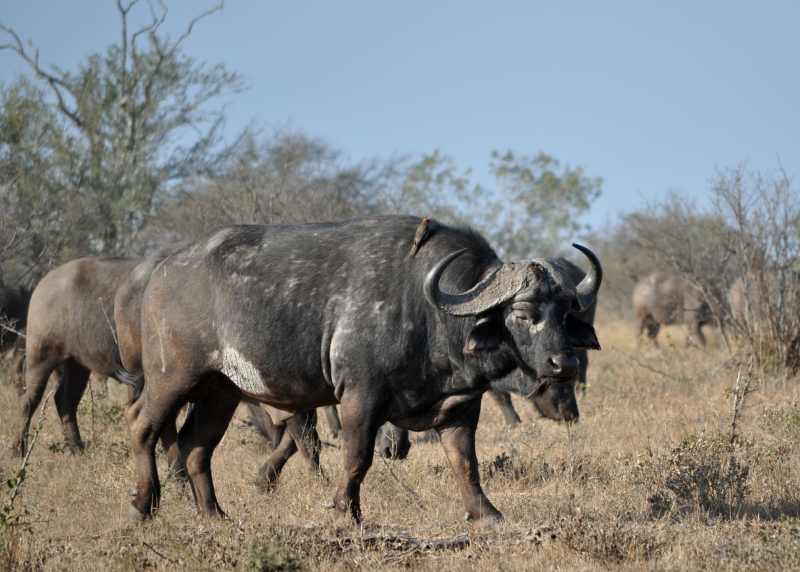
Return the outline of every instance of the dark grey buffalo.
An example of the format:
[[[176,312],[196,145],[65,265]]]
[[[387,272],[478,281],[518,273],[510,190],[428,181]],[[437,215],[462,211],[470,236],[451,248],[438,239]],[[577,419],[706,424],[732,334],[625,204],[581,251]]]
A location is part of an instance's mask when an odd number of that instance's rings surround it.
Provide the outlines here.
[[[685,280],[673,274],[662,272],[656,272],[639,281],[633,290],[632,301],[636,317],[639,322],[639,338],[645,333],[654,344],[658,346],[657,337],[661,326],[682,323],[687,325],[689,333],[688,341],[693,339],[705,346],[705,337],[702,331],[702,326],[711,323],[712,317],[710,309],[700,292]]]
[[[540,394],[545,385],[537,385],[528,374],[516,369],[511,375],[490,382],[491,390],[487,392],[499,406],[508,425],[515,425],[512,413],[518,423],[520,421],[511,403],[511,394],[516,394],[529,401],[541,416],[555,419],[559,416],[548,410],[554,406],[552,401],[542,401]],[[385,458],[404,459],[410,450],[411,442],[407,431],[388,423],[381,428],[378,437],[376,450]],[[555,272],[563,277],[575,289],[587,275],[580,268],[565,258],[553,258],[546,261]],[[587,382],[588,354],[586,349],[577,349],[576,354],[580,363],[574,383],[584,391]],[[596,300],[589,307],[570,313],[577,319],[593,327],[597,307]]]
[[[0,285],[0,352],[10,364],[11,380],[16,387],[21,388],[23,383],[22,378],[24,359],[24,333],[26,326],[28,309],[31,293],[27,288],[21,287],[16,288]]]
[[[152,259],[138,260],[114,258],[83,258],[68,262],[49,272],[35,288],[31,300],[28,317],[26,345],[26,392],[22,398],[22,422],[13,449],[20,455],[25,453],[29,423],[43,395],[51,374],[56,378],[55,402],[62,425],[66,446],[71,450],[83,449],[77,417],[77,409],[86,387],[91,372],[107,377],[112,377],[131,386],[131,405],[142,380],[140,352],[139,315],[144,285],[160,255]],[[176,442],[177,436],[173,420],[162,434],[162,441],[173,468],[178,462]],[[126,315],[115,302],[118,291],[126,285],[128,296],[121,303],[134,306]],[[137,412],[133,405],[125,414],[130,420]]]
[[[600,348],[592,326],[574,318],[571,312],[588,307],[595,301],[602,277],[599,260],[587,249],[579,247],[591,261],[591,270],[577,288],[545,260],[504,264],[479,233],[432,223],[422,246],[412,250],[420,219],[409,217],[382,217],[339,223],[290,226],[241,226],[226,228],[166,259],[156,268],[144,294],[142,314],[142,354],[145,377],[141,411],[130,429],[136,469],[136,493],[131,516],[146,517],[158,506],[161,492],[154,457],[156,440],[175,409],[190,400],[196,404],[179,434],[179,442],[200,514],[222,514],[213,489],[210,459],[241,399],[263,402],[290,413],[340,403],[344,472],[334,499],[334,507],[360,521],[360,486],[372,462],[377,429],[386,421],[411,430],[436,429],[459,484],[469,519],[502,518],[481,490],[474,440],[480,409],[480,398],[492,382],[520,368],[537,386],[547,414],[565,421],[578,419],[573,382],[579,368],[578,349]]]

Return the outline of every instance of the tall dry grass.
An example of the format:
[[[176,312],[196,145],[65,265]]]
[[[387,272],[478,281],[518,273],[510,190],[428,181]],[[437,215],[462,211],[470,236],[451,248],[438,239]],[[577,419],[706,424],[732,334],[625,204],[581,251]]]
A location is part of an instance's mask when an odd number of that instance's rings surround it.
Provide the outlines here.
[[[367,525],[356,529],[325,508],[340,472],[340,449],[322,429],[325,446],[321,457],[329,482],[312,477],[298,458],[289,463],[275,492],[263,495],[252,483],[267,449],[241,420],[235,420],[213,458],[219,500],[232,519],[228,521],[203,520],[195,514],[189,490],[170,480],[164,485],[162,510],[152,522],[136,526],[126,521],[126,507],[134,477],[127,432],[115,392],[94,401],[94,432],[91,428],[89,399],[82,404],[81,421],[89,447],[76,457],[62,451],[55,411],[49,411],[14,507],[21,519],[3,531],[0,568],[27,570],[229,569],[242,570],[355,569],[490,570],[642,570],[755,570],[800,568],[800,419],[798,379],[752,377],[753,389],[740,411],[734,445],[730,439],[732,391],[740,367],[728,361],[715,336],[707,350],[685,348],[682,328],[667,329],[661,350],[635,347],[633,325],[601,318],[598,331],[604,351],[592,353],[587,396],[581,399],[581,424],[571,429],[540,419],[520,400],[515,401],[525,422],[516,429],[506,428],[497,409],[486,399],[477,441],[486,492],[506,517],[506,523],[491,529],[475,529],[465,523],[455,484],[438,443],[415,443],[407,461],[389,463],[376,458],[361,493]],[[20,461],[9,456],[17,398],[11,386],[0,385],[0,476],[3,482],[14,474]],[[456,549],[436,550],[408,539],[458,539]]]

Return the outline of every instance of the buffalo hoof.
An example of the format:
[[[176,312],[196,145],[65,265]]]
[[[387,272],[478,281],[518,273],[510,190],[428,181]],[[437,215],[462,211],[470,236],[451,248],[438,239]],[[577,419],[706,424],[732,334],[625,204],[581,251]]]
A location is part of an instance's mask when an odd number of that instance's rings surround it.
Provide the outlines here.
[[[277,481],[266,478],[262,476],[256,479],[254,483],[260,492],[267,494],[273,493],[277,486]]]
[[[76,443],[72,442],[64,443],[64,450],[74,455],[82,454],[85,450],[85,446],[83,442]]]
[[[465,521],[469,522],[472,527],[479,528],[493,528],[503,523],[504,522],[504,518],[501,513],[497,512],[496,514],[486,515],[476,519],[471,517],[468,512],[465,515]]]
[[[129,521],[132,523],[138,524],[143,522],[147,520],[150,516],[143,513],[133,505],[129,505],[127,516]]]

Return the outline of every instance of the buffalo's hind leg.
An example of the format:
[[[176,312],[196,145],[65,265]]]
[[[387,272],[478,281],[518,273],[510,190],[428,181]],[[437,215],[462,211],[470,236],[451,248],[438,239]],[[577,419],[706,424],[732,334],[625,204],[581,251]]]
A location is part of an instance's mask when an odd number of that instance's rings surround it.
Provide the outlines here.
[[[335,405],[322,407],[332,438],[334,439],[338,438],[342,428],[340,419]]]
[[[689,333],[686,339],[686,347],[691,347],[695,343],[699,344],[700,347],[706,347],[706,339],[702,329],[703,323],[701,322],[691,322],[689,325]]]
[[[657,337],[660,330],[660,325],[650,314],[640,320],[639,335],[637,339],[637,347],[640,347],[643,334],[645,334],[654,347],[659,348]]]
[[[342,438],[344,457],[344,472],[334,500],[334,508],[349,515],[357,524],[363,519],[360,505],[360,487],[372,463],[376,438],[381,421],[377,414],[377,407],[359,395],[349,395],[345,393],[341,400]]]
[[[287,419],[281,435],[281,440],[261,468],[256,483],[261,488],[266,491],[273,489],[287,461],[299,450],[301,455],[308,464],[312,474],[324,476],[321,469],[319,458],[321,443],[316,427],[317,416],[315,410],[300,412]]]
[[[317,429],[317,416],[316,409],[296,414],[286,421],[287,429],[296,444],[301,455],[306,462],[312,474],[324,477],[320,464],[321,441]]]
[[[178,444],[177,420],[178,412],[177,410],[174,415],[165,423],[161,433],[160,440],[162,446],[166,454],[170,473],[177,481],[185,483],[188,479],[184,460],[180,452]]]
[[[185,461],[186,469],[198,511],[205,516],[225,516],[216,498],[211,470],[211,459],[215,449],[221,440],[235,412],[240,400],[239,392],[226,380],[215,379],[212,386],[208,386],[207,392],[194,406],[179,434],[178,441],[181,456]]]
[[[71,359],[64,363],[62,379],[55,394],[54,399],[62,427],[65,447],[73,453],[81,451],[84,447],[77,420],[77,410],[86,388],[90,375],[90,371]]]
[[[185,482],[188,480],[183,460],[180,454],[177,442],[177,419],[178,411],[176,411],[172,418],[165,422],[160,438],[162,446],[166,453],[170,472],[178,481]],[[140,396],[136,396],[132,388],[129,392],[128,404],[125,414],[129,427],[133,426],[141,411],[144,401]]]
[[[32,418],[44,395],[50,375],[54,374],[57,383],[61,383],[61,374],[57,370],[60,360],[53,359],[49,360],[40,360],[30,352],[28,354],[25,375],[26,390],[21,400],[21,423],[12,448],[14,455],[24,456],[27,451],[27,440],[30,423]]]
[[[192,379],[182,380],[157,380],[145,385],[145,392],[129,409],[126,415],[133,419],[130,430],[132,443],[132,452],[136,468],[136,493],[132,505],[130,515],[135,521],[149,517],[160,505],[160,486],[155,457],[156,444],[166,424],[173,422],[179,408],[185,403],[188,390],[193,386]],[[159,385],[158,391],[152,391],[152,385]]]
[[[437,428],[444,449],[450,465],[456,477],[464,504],[467,511],[466,516],[467,520],[479,522],[494,522],[502,520],[502,515],[492,504],[485,495],[480,484],[479,466],[475,450],[475,434],[480,413],[480,400],[475,400],[464,406],[463,415],[459,420],[445,426]]]
[[[279,442],[265,462],[259,470],[259,475],[256,480],[256,485],[264,491],[270,491],[274,488],[286,462],[297,452],[297,445],[289,432],[284,426],[281,433],[281,437]]]

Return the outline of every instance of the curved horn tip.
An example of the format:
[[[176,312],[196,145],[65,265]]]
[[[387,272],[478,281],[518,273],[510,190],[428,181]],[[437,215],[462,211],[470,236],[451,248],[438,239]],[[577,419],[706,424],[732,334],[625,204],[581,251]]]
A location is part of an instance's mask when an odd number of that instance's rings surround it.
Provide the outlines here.
[[[585,308],[595,301],[603,278],[603,270],[600,261],[591,249],[577,243],[573,243],[572,246],[584,254],[589,260],[591,267],[589,271],[576,289],[581,307]]]

